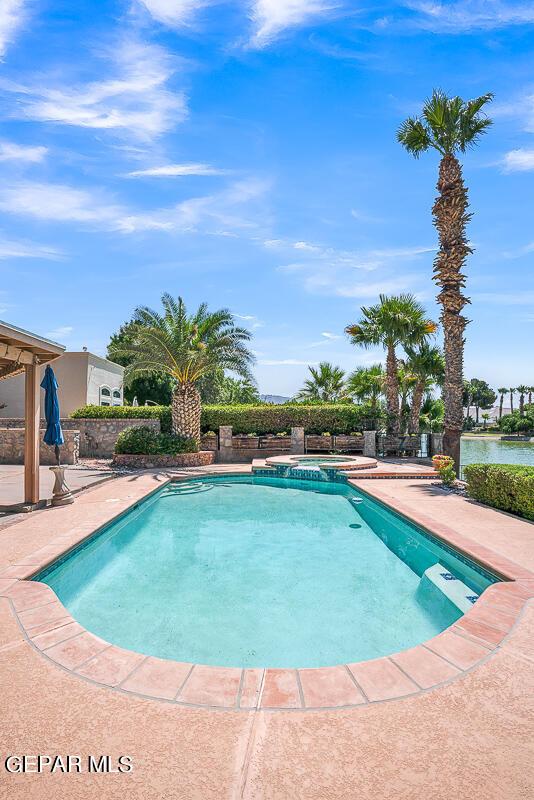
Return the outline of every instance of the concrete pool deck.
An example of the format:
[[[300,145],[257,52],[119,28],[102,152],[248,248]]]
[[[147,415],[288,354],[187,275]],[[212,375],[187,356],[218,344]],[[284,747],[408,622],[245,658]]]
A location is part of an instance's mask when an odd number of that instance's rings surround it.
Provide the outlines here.
[[[212,710],[175,705],[99,686],[52,663],[30,644],[13,614],[13,598],[0,598],[0,676],[2,683],[0,745],[3,753],[132,755],[135,771],[120,775],[11,775],[0,771],[0,786],[5,785],[10,797],[69,798],[111,797],[156,798],[303,798],[441,798],[471,794],[488,798],[529,798],[534,792],[534,603],[528,600],[499,646],[478,665],[431,690],[418,689],[402,699],[372,701],[373,686],[384,685],[383,676],[372,678],[366,701],[353,708],[321,711]],[[423,514],[443,536],[444,519],[449,532],[467,539],[479,554],[492,550],[494,562],[518,571],[527,594],[534,592],[526,572],[534,569],[534,525],[450,495],[422,480],[381,481],[358,481],[358,487],[410,515]],[[155,472],[127,476],[82,493],[73,506],[38,512],[3,531],[0,550],[1,592],[8,595],[19,570],[12,565],[30,566],[31,554],[39,549],[51,557],[121,512],[167,479]],[[421,686],[425,679],[421,661],[407,656],[398,673]],[[507,611],[502,605],[480,624],[500,630]],[[474,650],[483,646],[478,637],[481,627],[462,636]],[[234,474],[234,466],[209,470]],[[31,619],[32,605],[19,611]],[[180,475],[200,474],[202,470],[181,471]],[[446,664],[454,654],[443,649]],[[510,604],[517,611],[517,597]]]

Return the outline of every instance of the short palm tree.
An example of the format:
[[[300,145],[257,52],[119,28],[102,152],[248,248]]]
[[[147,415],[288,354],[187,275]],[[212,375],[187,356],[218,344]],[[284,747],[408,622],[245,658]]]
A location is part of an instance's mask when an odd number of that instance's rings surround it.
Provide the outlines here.
[[[346,389],[348,395],[362,402],[369,402],[372,412],[376,417],[379,409],[379,402],[384,393],[385,381],[385,375],[384,370],[381,364],[375,364],[368,367],[359,367],[350,374],[347,380]]]
[[[521,417],[524,416],[525,395],[528,393],[529,389],[528,385],[519,385],[516,390],[519,394],[519,413]]]
[[[508,392],[508,388],[506,387],[502,387],[497,390],[500,396],[499,403],[499,421],[503,415],[503,409],[504,397]]]
[[[534,388],[533,386],[529,386],[528,393],[528,402],[530,406],[532,403],[532,395],[534,392]]]
[[[111,353],[131,357],[131,362],[126,369],[125,378],[126,382],[137,376],[156,371],[170,376],[173,382],[172,403],[172,433],[200,441],[201,404],[198,383],[201,378],[219,369],[228,369],[240,375],[247,380],[252,380],[250,367],[254,359],[246,344],[251,338],[251,332],[235,325],[231,313],[226,309],[209,312],[206,303],[201,304],[195,313],[189,315],[181,296],[176,299],[166,292],[162,297],[163,313],[144,307],[138,307],[134,313],[135,331],[131,341]]]
[[[439,348],[423,342],[417,349],[409,347],[405,348],[408,357],[407,364],[408,369],[415,375],[417,380],[412,394],[410,416],[408,426],[408,434],[417,434],[419,430],[419,421],[424,394],[430,389],[433,384],[442,385],[444,374],[444,358],[442,352]]]
[[[378,304],[368,307],[362,307],[362,318],[358,323],[350,325],[345,329],[353,344],[367,348],[380,345],[386,349],[386,378],[385,382],[388,417],[388,433],[398,437],[400,430],[398,366],[396,352],[396,346],[415,346],[424,342],[436,329],[436,324],[427,318],[423,307],[410,293],[397,296],[380,295]]]
[[[441,90],[434,90],[430,99],[425,102],[421,117],[408,117],[400,127],[397,136],[399,142],[416,158],[429,149],[435,149],[441,156],[437,188],[439,193],[432,210],[434,221],[439,237],[439,248],[434,263],[435,280],[440,289],[437,299],[442,306],[441,320],[444,334],[445,370],[443,397],[445,406],[443,448],[445,453],[453,457],[458,471],[460,459],[460,440],[463,422],[463,370],[464,332],[467,321],[461,312],[468,300],[462,292],[466,278],[462,271],[468,255],[472,252],[466,237],[466,227],[469,220],[467,191],[463,181],[462,168],[457,156],[476,144],[492,123],[482,112],[483,107],[494,98],[490,92],[466,102],[459,97],[449,97]]]
[[[345,390],[345,373],[343,369],[328,362],[321,362],[316,369],[313,365],[308,367],[311,377],[305,381],[303,387],[295,397],[299,400],[317,400],[330,403],[339,401],[344,396]]]

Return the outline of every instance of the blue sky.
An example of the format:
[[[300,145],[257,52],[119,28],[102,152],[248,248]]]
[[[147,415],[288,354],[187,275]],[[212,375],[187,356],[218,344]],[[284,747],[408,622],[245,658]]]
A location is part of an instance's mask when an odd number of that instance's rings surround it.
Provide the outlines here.
[[[360,306],[375,302],[379,292],[413,291],[437,318],[431,274],[436,238],[430,215],[437,175],[437,153],[414,160],[397,145],[394,132],[407,115],[416,113],[434,86],[467,98],[493,91],[494,128],[463,161],[474,216],[468,232],[476,252],[468,263],[467,375],[485,378],[495,386],[533,382],[534,286],[534,80],[532,69],[534,6],[529,2],[362,2],[327,0],[3,0],[0,9],[0,276],[0,317],[60,341],[70,348],[104,353],[109,336],[140,305],[157,306],[162,291],[181,294],[192,308],[205,299],[211,307],[227,306],[253,331],[257,378],[262,392],[291,394],[300,387],[308,364],[328,359],[348,369],[380,359],[381,353],[354,350],[342,333],[345,325],[358,319]]]

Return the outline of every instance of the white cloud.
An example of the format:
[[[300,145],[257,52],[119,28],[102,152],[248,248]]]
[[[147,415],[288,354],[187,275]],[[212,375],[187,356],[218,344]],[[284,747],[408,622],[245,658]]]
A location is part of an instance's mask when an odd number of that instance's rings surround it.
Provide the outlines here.
[[[60,184],[47,184],[26,181],[10,185],[0,185],[0,209],[9,213],[56,222],[75,222],[90,228],[98,228],[125,233],[155,230],[174,232],[202,232],[207,234],[229,236],[236,229],[250,229],[257,224],[254,218],[254,201],[260,200],[269,184],[251,179],[232,184],[217,194],[189,198],[171,207],[144,211],[128,208],[100,189],[80,189]]]
[[[266,46],[279,36],[285,29],[312,23],[316,17],[327,14],[340,6],[339,2],[323,0],[253,0],[252,7],[250,13],[255,29],[251,42],[253,46],[260,48]]]
[[[502,162],[504,172],[527,171],[534,170],[534,149],[529,150],[520,148],[508,152],[505,155]]]
[[[63,257],[63,253],[55,248],[26,241],[15,241],[0,238],[0,260],[5,260],[13,258],[40,258],[50,260],[58,260]]]
[[[329,332],[323,332],[320,334],[328,340],[334,340],[342,338],[341,335],[336,334]]]
[[[215,194],[190,198],[170,208],[141,213],[134,213],[122,218],[119,223],[119,229],[127,233],[153,229],[195,232],[201,229],[209,233],[226,236],[232,235],[232,231],[256,227],[252,205],[263,196],[269,185],[267,181],[250,179],[234,183],[222,191]]]
[[[412,261],[423,255],[434,252],[437,248],[425,246],[403,247],[394,247],[356,251],[339,250],[331,247],[314,246],[306,251],[306,260],[283,264],[278,267],[279,271],[299,278],[307,291],[314,293],[326,293],[337,296],[367,298],[375,297],[380,293],[387,293],[416,287],[418,280],[416,275],[403,272],[402,277],[397,277],[400,263]],[[294,250],[294,244],[278,240],[270,240],[263,244],[271,249]],[[380,271],[381,278],[373,281],[356,279],[356,275],[360,273]]]
[[[248,314],[243,315],[234,312],[233,316],[250,324],[251,329],[256,329],[264,327],[265,323],[254,315]]]
[[[25,0],[3,0],[0,4],[0,57],[5,54],[8,44],[12,42],[15,34],[25,19]]]
[[[194,176],[210,176],[226,174],[226,171],[211,166],[207,164],[197,163],[187,163],[183,164],[169,164],[130,172],[127,176],[134,177],[140,177],[144,176],[153,177],[171,177]]]
[[[321,248],[311,244],[304,241],[298,241],[293,244],[294,249],[317,253],[320,252]]]
[[[41,162],[48,152],[47,148],[43,146],[25,146],[3,140],[5,141],[0,141],[0,161],[19,161],[33,163]]]
[[[437,32],[461,33],[479,30],[489,30],[502,28],[515,25],[523,25],[534,22],[534,7],[531,2],[503,2],[499,0],[462,0],[450,3],[435,2],[434,0],[413,0],[404,2],[405,6],[417,14],[413,21],[418,27]]]
[[[22,182],[14,185],[0,186],[0,209],[13,214],[28,216],[41,220],[64,222],[99,223],[112,228],[117,226],[117,221],[124,212],[120,207],[110,203],[102,193],[94,193],[60,184],[48,184],[32,182]]]
[[[171,27],[180,27],[188,25],[195,13],[202,8],[210,4],[208,0],[138,0],[140,4],[148,11],[155,20]]]
[[[74,329],[72,326],[60,326],[48,332],[47,331],[46,336],[51,339],[58,341],[69,337],[72,333]]]
[[[3,81],[2,88],[18,95],[18,105],[14,115],[42,122],[49,122],[86,128],[108,130],[143,140],[150,140],[171,129],[187,115],[185,95],[181,92],[173,93],[167,87],[167,83],[176,70],[176,61],[161,47],[129,40],[123,42],[108,55],[113,67],[105,69],[113,75],[105,80],[76,85],[69,82],[59,86],[43,85],[20,86]]]

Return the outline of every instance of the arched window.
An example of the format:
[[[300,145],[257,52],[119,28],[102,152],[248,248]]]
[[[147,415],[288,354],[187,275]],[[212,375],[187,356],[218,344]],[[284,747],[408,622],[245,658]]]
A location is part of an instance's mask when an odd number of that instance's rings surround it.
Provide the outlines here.
[[[120,389],[113,389],[112,394],[113,400],[113,404],[114,406],[118,406],[122,405],[122,393]]]
[[[109,387],[105,386],[100,386],[100,406],[111,406],[111,391]]]

